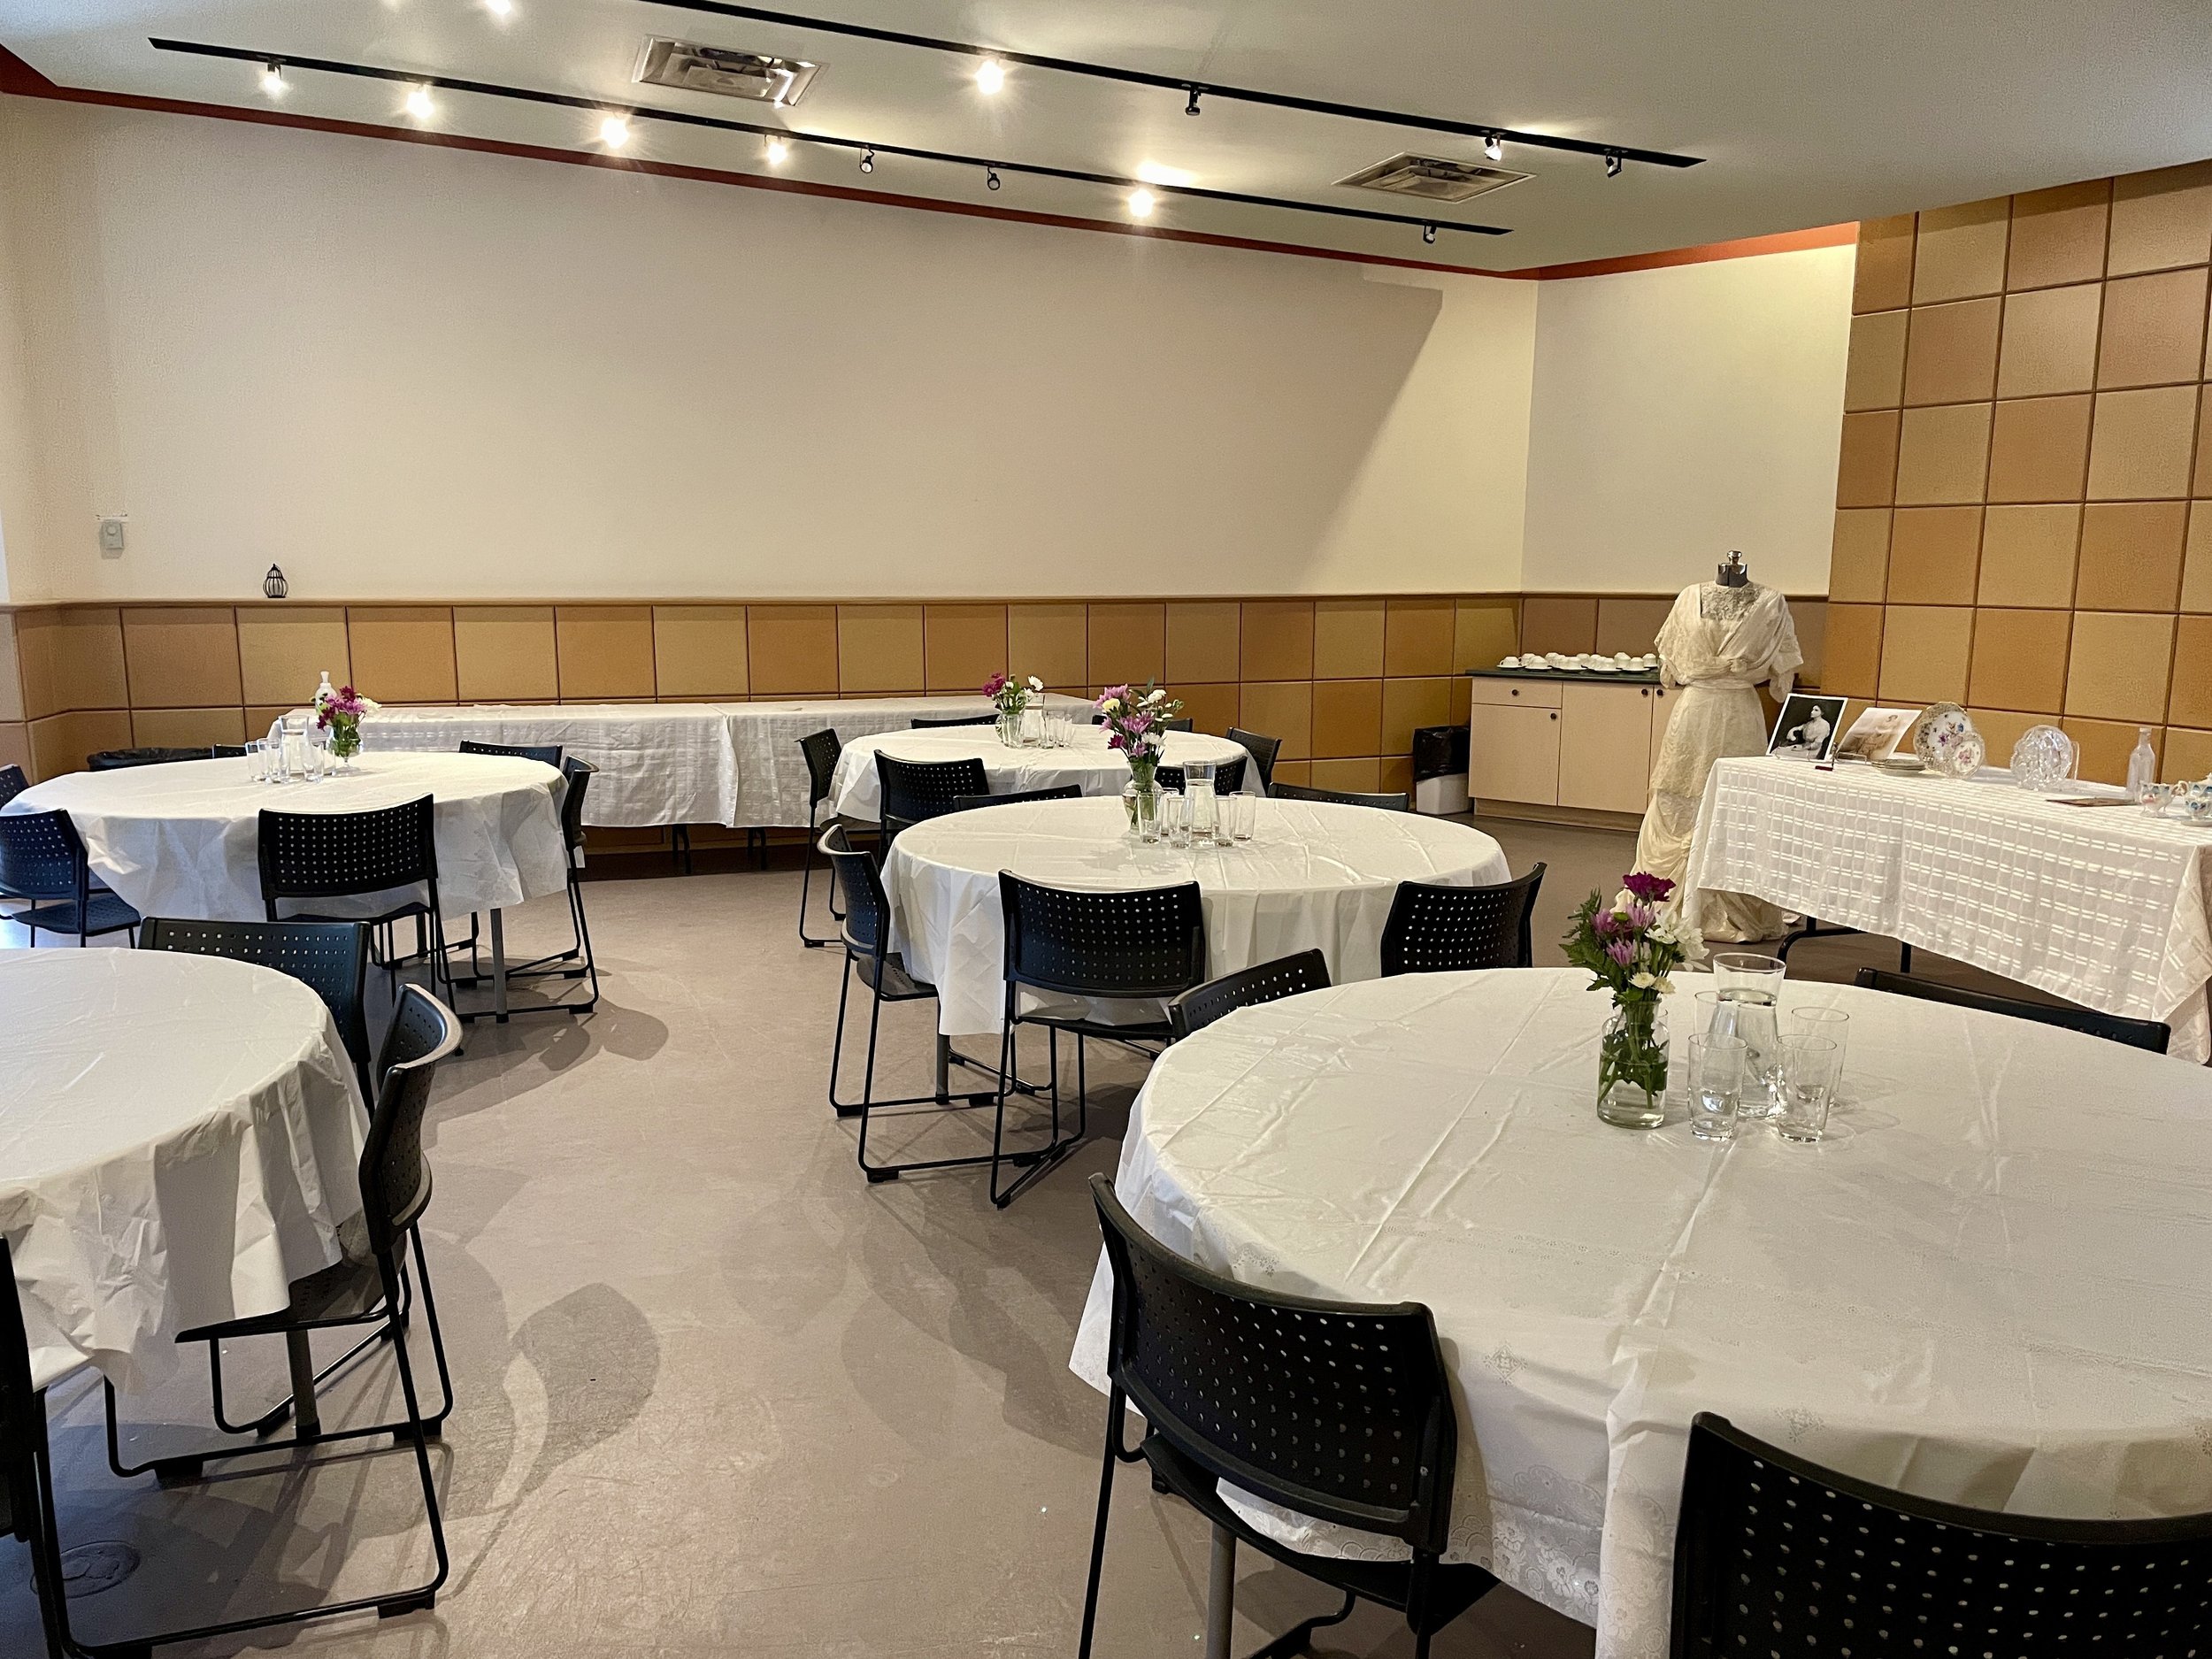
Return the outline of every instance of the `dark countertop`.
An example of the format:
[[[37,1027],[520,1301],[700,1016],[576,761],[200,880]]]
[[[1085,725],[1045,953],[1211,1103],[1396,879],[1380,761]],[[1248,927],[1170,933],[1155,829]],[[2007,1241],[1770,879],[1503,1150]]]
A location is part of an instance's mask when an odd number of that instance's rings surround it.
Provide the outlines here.
[[[1560,681],[1563,682],[1654,686],[1661,683],[1658,669],[1609,672],[1583,670],[1540,669],[1542,670],[1492,668],[1464,670],[1470,676],[1510,680]]]

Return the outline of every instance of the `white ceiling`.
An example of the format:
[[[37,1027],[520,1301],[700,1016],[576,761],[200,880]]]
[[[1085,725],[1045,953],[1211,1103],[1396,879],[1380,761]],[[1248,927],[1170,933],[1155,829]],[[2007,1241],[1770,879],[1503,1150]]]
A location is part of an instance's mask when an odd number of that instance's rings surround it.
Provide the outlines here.
[[[1212,99],[1191,119],[1178,94],[1018,68],[995,98],[975,89],[972,60],[630,0],[516,0],[503,19],[480,0],[0,0],[0,42],[63,86],[252,107],[264,104],[253,65],[154,51],[146,38],[161,35],[754,119],[776,119],[759,105],[632,84],[639,48],[649,34],[820,61],[824,73],[786,119],[794,129],[1118,174],[1151,164],[1188,172],[1201,186],[1505,225],[1502,238],[1443,233],[1432,249],[1415,228],[1165,196],[1152,223],[1214,234],[1494,270],[1526,268],[1796,229],[2212,156],[2212,34],[2203,5],[2146,0],[786,0],[776,9],[1177,76],[1705,157],[1687,171],[1634,165],[1609,180],[1596,158],[1512,148],[1505,161],[1532,179],[1455,209],[1430,210],[1330,182],[1402,149],[1480,161],[1475,141]],[[982,206],[1127,222],[1120,192],[1093,185],[1009,175],[995,195],[975,170],[887,157],[864,179],[849,153],[800,149],[786,175]],[[584,113],[442,92],[431,125],[484,138],[592,150],[598,120]],[[407,125],[393,85],[295,71],[282,108],[306,115]],[[751,139],[641,121],[625,154],[730,171],[767,172]]]

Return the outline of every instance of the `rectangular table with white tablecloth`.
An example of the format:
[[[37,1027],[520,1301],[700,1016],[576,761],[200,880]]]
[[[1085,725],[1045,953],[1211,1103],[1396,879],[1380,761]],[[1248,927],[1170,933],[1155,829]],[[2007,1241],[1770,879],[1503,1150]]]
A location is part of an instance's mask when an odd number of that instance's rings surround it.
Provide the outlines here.
[[[1687,871],[1685,913],[1694,923],[1707,892],[1747,893],[1797,913],[1898,939],[2108,1013],[2169,1023],[2174,1056],[2201,1063],[2212,1053],[2206,982],[2212,979],[2211,828],[2154,818],[2135,806],[2078,807],[2013,786],[2008,773],[1989,772],[1962,781],[1927,774],[1894,776],[1847,762],[1827,772],[1804,763],[1760,757],[1718,760],[1708,778]]]

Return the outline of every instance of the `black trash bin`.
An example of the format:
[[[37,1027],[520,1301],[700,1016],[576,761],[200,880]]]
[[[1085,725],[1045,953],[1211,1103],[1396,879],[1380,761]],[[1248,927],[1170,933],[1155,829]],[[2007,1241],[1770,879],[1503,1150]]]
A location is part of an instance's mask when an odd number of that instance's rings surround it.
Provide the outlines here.
[[[173,747],[141,747],[99,751],[88,756],[88,767],[95,772],[161,764],[212,758],[215,752],[210,746],[193,748]]]
[[[1466,725],[1426,726],[1415,729],[1412,742],[1412,771],[1415,810],[1439,816],[1463,813],[1469,810],[1470,733]]]

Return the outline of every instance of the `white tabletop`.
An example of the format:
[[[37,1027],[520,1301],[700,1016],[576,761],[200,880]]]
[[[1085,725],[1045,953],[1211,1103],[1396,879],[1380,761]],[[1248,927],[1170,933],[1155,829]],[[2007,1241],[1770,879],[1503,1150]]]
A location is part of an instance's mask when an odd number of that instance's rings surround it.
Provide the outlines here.
[[[1594,1115],[1597,1035],[1609,1004],[1570,969],[1395,977],[1239,1011],[1165,1053],[1133,1108],[1116,1189],[1141,1225],[1181,1255],[1256,1286],[1350,1301],[1422,1301],[1433,1310],[1463,1414],[1449,1558],[1480,1563],[1521,1592],[1596,1627],[1599,1659],[1661,1659],[1667,1652],[1671,1543],[1689,1420],[1707,1409],[1822,1463],[1930,1496],[2022,1513],[2097,1517],[2195,1513],[2212,1504],[2212,1076],[2134,1049],[2047,1026],[1836,986],[1788,984],[1782,1002],[1840,1006],[1851,1016],[1837,1137],[1806,1148],[1757,1129],[1724,1148],[1696,1142],[1680,1121],[1648,1133],[1608,1127]],[[1071,1364],[1102,1388],[1109,1281],[1101,1265]],[[1343,1535],[1275,1513],[1262,1518],[1299,1547],[1345,1554]]]
[[[289,1284],[337,1261],[339,1228],[361,1210],[357,1170],[365,1119],[352,1068],[325,1004],[308,986],[272,970],[225,959],[131,949],[57,949],[0,952],[0,1031],[5,1031],[5,1079],[0,1083],[0,1233],[9,1240],[39,1386],[88,1362],[127,1387],[156,1380],[176,1364],[175,1333],[202,1324],[273,1312],[287,1305]]]
[[[1380,935],[1400,881],[1493,885],[1510,879],[1506,856],[1492,837],[1456,821],[1348,804],[1258,800],[1254,838],[1228,848],[1177,849],[1133,841],[1121,800],[1090,798],[987,808],[932,818],[900,833],[883,872],[893,914],[893,942],[913,972],[939,988],[941,1030],[950,1034],[997,1031],[1003,1009],[1003,931],[998,874],[1003,869],[1047,886],[1132,889],[1198,881],[1206,924],[1210,978],[1314,948],[1323,951],[1335,981],[1374,978],[1379,972]],[[1125,1018],[1157,1018],[1155,1005],[1125,1003],[1118,1010]]]
[[[2175,1029],[2170,1055],[2200,1064],[2212,1055],[2206,986],[2212,978],[2212,827],[2154,818],[2135,806],[2076,807],[2016,787],[2001,771],[1963,780],[1926,775],[1894,776],[1851,762],[1824,772],[1806,763],[1762,758],[1719,760],[1709,776],[1688,866],[1685,911],[1695,921],[1704,891],[1746,892],[1796,912],[1904,941],[2111,1014],[2168,1022]]]
[[[872,822],[880,813],[879,782],[875,757],[881,752],[906,761],[937,762],[973,757],[982,759],[992,793],[1003,794],[1074,785],[1086,795],[1118,796],[1130,778],[1127,762],[1119,752],[1109,749],[1102,726],[1076,726],[1068,747],[1010,749],[1001,743],[993,726],[977,726],[892,733],[856,740],[847,744],[834,776],[830,804],[839,815]],[[1207,733],[1167,733],[1161,763],[1168,766],[1247,759],[1243,793],[1257,795],[1265,792],[1258,770],[1240,744]]]
[[[453,754],[368,752],[357,757],[355,773],[275,786],[251,781],[245,760],[225,758],[72,773],[34,786],[0,810],[14,812],[66,810],[84,842],[93,871],[143,915],[223,920],[265,918],[257,865],[258,814],[264,810],[293,813],[348,813],[377,810],[433,795],[441,904],[447,917],[511,906],[565,888],[566,864],[558,816],[565,783],[557,770],[528,759]],[[322,913],[370,914],[386,906],[381,899],[319,899],[312,908]]]

